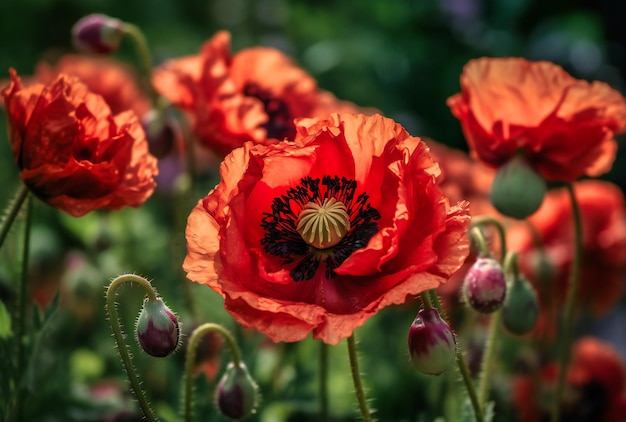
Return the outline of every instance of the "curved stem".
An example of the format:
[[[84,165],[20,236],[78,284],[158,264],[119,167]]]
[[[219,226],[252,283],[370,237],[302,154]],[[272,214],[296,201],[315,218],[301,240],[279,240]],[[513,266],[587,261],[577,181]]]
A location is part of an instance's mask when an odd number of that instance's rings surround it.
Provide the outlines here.
[[[471,227],[478,227],[482,225],[490,224],[496,227],[499,237],[500,244],[501,260],[503,260],[507,253],[506,238],[505,229],[501,221],[494,217],[490,216],[479,216],[472,219]]]
[[[479,378],[479,384],[478,399],[482,410],[485,410],[489,395],[491,368],[494,361],[495,351],[495,346],[499,325],[501,311],[496,311],[491,317],[489,329],[481,364],[481,370]]]
[[[355,334],[353,333],[347,340],[349,357],[355,391],[363,421],[366,422],[372,422],[371,414],[366,401],[364,390],[362,385],[356,348]]]
[[[479,250],[480,255],[487,256],[491,255],[489,247],[485,238],[480,228],[481,227],[474,227],[470,229],[470,235],[477,245]]]
[[[138,284],[144,289],[149,300],[153,301],[157,299],[156,293],[149,281],[142,277],[132,274],[125,274],[119,276],[112,281],[107,289],[106,298],[106,309],[109,315],[109,320],[122,362],[122,364],[140,407],[146,419],[150,422],[157,422],[156,417],[148,402],[144,392],[141,388],[139,378],[134,367],[126,344],[124,340],[124,335],[121,328],[115,301],[116,295],[116,290],[123,284],[129,282]]]
[[[477,422],[483,422],[484,420],[483,412],[479,402],[475,387],[467,364],[461,351],[460,346],[457,345],[456,356],[456,362],[471,403],[475,416]],[[437,292],[433,288],[431,295],[432,302],[439,312],[441,317],[448,322],[447,316],[441,305]]]
[[[14,198],[8,206],[5,212],[5,216],[0,227],[0,248],[1,248],[6,238],[15,219],[19,213],[19,211],[27,198],[29,193],[29,189],[22,183]]]
[[[150,94],[153,106],[157,108],[159,96],[152,83],[152,73],[153,63],[147,41],[142,31],[135,25],[125,22],[124,21],[123,28],[124,34],[130,37],[135,45],[136,50],[139,56],[142,67],[150,90]]]
[[[327,344],[320,340],[320,346],[319,350],[320,356],[319,381],[320,409],[319,420],[322,422],[328,421],[328,385],[329,353]]]
[[[570,356],[570,347],[573,328],[573,321],[574,307],[577,299],[583,248],[583,243],[582,220],[579,206],[572,183],[568,183],[567,188],[571,203],[574,228],[574,256],[572,261],[568,288],[564,310],[561,339],[559,345],[559,368],[555,399],[554,400],[550,419],[554,422],[559,422],[560,405],[565,383],[567,369],[569,364]]]
[[[220,334],[226,342],[230,350],[233,364],[238,367],[241,363],[241,354],[234,338],[228,330],[219,324],[211,323],[205,323],[196,328],[192,333],[189,340],[185,359],[185,363],[183,399],[185,420],[187,422],[192,422],[192,399],[193,373],[196,357],[197,348],[202,338],[202,336],[209,332],[216,332]]]

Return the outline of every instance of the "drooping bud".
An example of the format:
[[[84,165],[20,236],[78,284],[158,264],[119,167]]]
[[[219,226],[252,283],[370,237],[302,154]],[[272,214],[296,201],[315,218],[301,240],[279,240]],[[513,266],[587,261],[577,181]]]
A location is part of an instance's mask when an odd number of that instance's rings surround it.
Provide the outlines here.
[[[156,357],[164,357],[170,354],[176,350],[179,344],[180,338],[180,329],[178,320],[175,314],[163,303],[162,299],[158,298],[155,300],[146,299],[137,321],[135,331],[138,343],[145,352]]]
[[[448,369],[454,364],[456,353],[456,341],[455,336],[451,328],[441,317],[435,308],[421,309],[412,324],[410,328],[408,339],[408,347],[412,363],[417,370],[423,373],[431,375],[439,375]]]
[[[505,276],[502,267],[495,259],[490,257],[480,256],[468,271],[465,276],[462,288],[463,295],[466,302],[475,310],[482,313],[489,313],[493,312],[501,307],[505,299],[507,287]]]
[[[519,335],[523,335],[529,332],[534,328],[539,316],[539,309],[537,296],[535,290],[527,280],[523,276],[518,276],[513,278],[508,288],[507,296],[502,308],[502,322],[505,328],[513,334]]]
[[[258,387],[250,375],[245,365],[241,363],[237,366],[231,362],[227,367],[225,372],[217,386],[216,393],[216,401],[219,411],[225,416],[234,420],[240,420],[255,412],[258,400]]]
[[[514,156],[511,160],[499,168],[492,185],[490,196],[491,201],[496,209],[504,215],[519,219],[524,219],[532,214],[539,208],[543,201],[547,188],[545,180],[531,168],[523,156],[518,154]]]
[[[170,108],[163,110],[157,110],[153,109],[149,111],[142,117],[141,122],[145,132],[151,154],[160,159],[165,157],[175,150],[177,144],[182,138],[182,130],[174,115],[174,112]]]
[[[109,54],[117,50],[124,35],[123,26],[123,21],[101,14],[92,14],[82,18],[73,25],[72,32],[72,38],[74,46],[79,50],[88,53]]]

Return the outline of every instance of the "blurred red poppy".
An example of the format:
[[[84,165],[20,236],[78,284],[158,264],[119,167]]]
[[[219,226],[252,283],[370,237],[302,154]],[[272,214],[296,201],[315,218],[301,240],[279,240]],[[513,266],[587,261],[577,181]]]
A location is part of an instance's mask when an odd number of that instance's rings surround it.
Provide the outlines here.
[[[198,55],[169,60],[155,69],[154,84],[157,90],[172,103],[187,111],[191,119],[193,129],[201,143],[224,155],[248,141],[263,144],[268,144],[293,138],[295,134],[294,118],[311,117],[326,117],[332,112],[359,112],[358,108],[350,103],[336,99],[331,93],[318,89],[314,79],[293,63],[291,59],[276,49],[265,47],[247,48],[231,56],[230,49],[230,34],[222,30],[206,43]]]
[[[596,180],[585,180],[575,183],[575,192],[580,208],[583,227],[583,250],[581,276],[579,286],[578,303],[598,314],[611,308],[620,300],[624,287],[624,273],[626,269],[626,212],[624,196],[618,187],[609,182]],[[564,188],[548,192],[541,208],[524,223],[520,223],[508,230],[507,241],[510,249],[520,252],[520,266],[538,290],[541,311],[538,331],[549,336],[556,331],[557,314],[564,304],[574,249],[572,210],[568,193]]]
[[[61,57],[57,62],[52,65],[46,62],[38,63],[33,77],[34,81],[46,85],[52,83],[60,73],[77,77],[94,93],[102,96],[114,115],[131,109],[140,118],[152,108],[148,97],[142,90],[138,84],[136,75],[132,68],[123,63],[110,58],[68,54]]]
[[[2,92],[8,116],[11,148],[23,181],[33,193],[45,202],[74,216],[81,216],[95,209],[118,209],[124,206],[140,206],[153,192],[155,185],[153,178],[157,173],[157,160],[149,154],[145,135],[134,113],[129,111],[113,115],[101,96],[91,93],[85,85],[73,77],[62,75],[48,85],[36,84],[24,88],[15,70],[11,70],[11,85]]]
[[[276,341],[300,341],[312,332],[314,337],[333,345],[349,335],[369,317],[385,306],[401,303],[425,290],[437,287],[459,268],[468,253],[469,244],[466,234],[470,220],[466,201],[452,207],[436,182],[439,170],[421,139],[410,136],[399,124],[381,116],[334,114],[327,119],[303,119],[298,124],[296,141],[263,146],[247,143],[226,157],[221,168],[222,179],[218,186],[199,202],[189,217],[187,228],[188,253],[183,266],[190,279],[208,285],[224,296],[226,309],[245,327],[254,327]]]
[[[547,180],[573,181],[584,175],[597,176],[609,171],[614,160],[617,146],[613,136],[626,130],[626,101],[619,92],[602,82],[591,83],[573,78],[557,65],[547,62],[533,62],[520,58],[481,58],[470,61],[464,68],[460,79],[461,92],[449,98],[447,103],[453,113],[461,122],[464,133],[473,155],[491,166],[498,167],[509,161],[517,151],[522,150],[531,166]]]
[[[592,337],[586,337],[578,340],[573,347],[571,363],[568,369],[566,380],[566,389],[561,409],[561,420],[585,422],[626,422],[626,375],[623,361],[618,352],[608,344]],[[549,363],[538,369],[538,373],[520,376],[514,381],[513,400],[521,422],[536,422],[546,420],[550,413],[550,401],[554,393],[558,373],[555,363]]]

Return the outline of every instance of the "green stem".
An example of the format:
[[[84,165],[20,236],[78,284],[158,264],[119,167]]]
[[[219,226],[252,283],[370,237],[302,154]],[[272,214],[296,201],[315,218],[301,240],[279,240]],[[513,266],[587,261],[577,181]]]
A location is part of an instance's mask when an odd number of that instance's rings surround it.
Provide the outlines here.
[[[561,338],[559,345],[559,368],[555,399],[554,400],[550,419],[554,422],[559,422],[560,406],[564,388],[567,370],[570,358],[570,347],[572,339],[574,312],[578,290],[583,249],[583,241],[582,220],[579,206],[572,183],[568,183],[567,188],[571,203],[574,228],[574,255],[571,266],[568,290],[565,303]]]
[[[320,409],[319,420],[322,422],[328,421],[328,385],[329,353],[327,344],[322,341],[319,341],[320,346],[319,350],[320,356],[319,383],[320,405]]]
[[[433,306],[432,301],[430,295],[430,290],[427,290],[421,293],[421,297],[424,309],[428,310],[432,308]]]
[[[507,253],[506,238],[505,229],[501,221],[491,216],[479,216],[472,219],[471,227],[479,227],[483,225],[491,225],[495,226],[498,232],[500,244],[501,258],[503,260]]]
[[[143,69],[144,75],[147,81],[150,91],[151,100],[154,107],[158,106],[159,95],[154,88],[152,81],[152,74],[153,64],[152,59],[146,38],[141,30],[135,25],[125,22],[123,23],[123,29],[124,34],[130,37],[134,44],[140,60]]]
[[[361,378],[356,347],[355,335],[353,333],[347,340],[349,357],[355,391],[363,422],[372,422],[371,414],[367,404]]]
[[[0,248],[1,248],[8,234],[13,223],[19,212],[29,193],[29,189],[22,183],[14,198],[9,205],[5,213],[5,217],[2,221],[0,228]]]
[[[141,409],[146,419],[150,422],[157,422],[156,417],[148,402],[144,392],[141,388],[138,374],[133,366],[128,347],[125,342],[119,319],[115,300],[117,290],[123,283],[136,283],[145,290],[147,296],[150,301],[157,300],[156,292],[148,280],[142,277],[132,274],[125,274],[119,276],[112,281],[107,289],[106,298],[106,309],[108,313],[110,323],[122,362],[123,367],[126,373],[131,386],[131,389],[134,393]]]
[[[479,380],[478,400],[482,410],[485,411],[486,405],[489,397],[490,377],[492,373],[492,365],[494,361],[496,347],[495,347],[498,331],[500,319],[500,311],[496,311],[491,317],[489,329],[481,364],[481,370]]]
[[[485,238],[480,228],[481,227],[473,227],[470,231],[470,235],[477,245],[480,255],[487,256],[491,255],[489,247]]]
[[[456,358],[458,369],[461,375],[473,409],[475,414],[476,422],[484,422],[484,418],[483,413],[469,369],[461,350],[460,346],[457,345]],[[447,316],[441,305],[437,292],[433,289],[431,292],[431,298],[434,305],[437,309],[444,320],[448,321]]]
[[[26,354],[24,348],[24,340],[26,328],[26,310],[28,302],[27,285],[28,263],[30,244],[30,234],[32,211],[32,201],[26,189],[26,208],[24,226],[24,235],[22,249],[20,276],[20,284],[18,290],[18,305],[15,316],[17,345],[16,350],[17,372],[22,380],[25,378]],[[15,405],[15,420],[19,421],[23,420],[23,405],[25,390],[21,382],[17,391]]]
[[[203,336],[209,332],[216,332],[220,334],[226,342],[230,350],[233,364],[237,367],[241,364],[241,354],[234,338],[228,330],[219,324],[211,323],[205,323],[196,328],[192,333],[189,340],[185,359],[184,385],[183,396],[184,413],[186,422],[192,422],[192,406],[193,402],[192,398],[193,374],[196,358],[197,348]]]

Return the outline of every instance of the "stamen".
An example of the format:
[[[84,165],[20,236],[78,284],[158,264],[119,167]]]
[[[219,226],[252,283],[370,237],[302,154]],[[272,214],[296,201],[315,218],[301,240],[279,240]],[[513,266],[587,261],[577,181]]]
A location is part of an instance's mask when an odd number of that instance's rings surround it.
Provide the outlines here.
[[[341,202],[332,197],[325,199],[321,205],[315,202],[310,202],[305,205],[299,214],[297,226],[297,230],[305,242],[314,247],[320,249],[325,249],[334,246],[340,242],[350,229],[350,219],[345,205]]]

